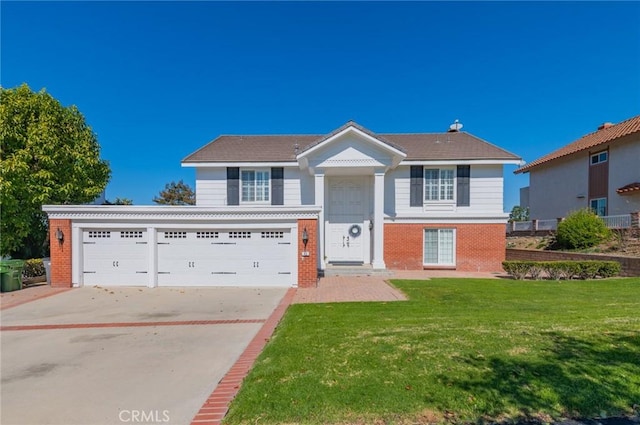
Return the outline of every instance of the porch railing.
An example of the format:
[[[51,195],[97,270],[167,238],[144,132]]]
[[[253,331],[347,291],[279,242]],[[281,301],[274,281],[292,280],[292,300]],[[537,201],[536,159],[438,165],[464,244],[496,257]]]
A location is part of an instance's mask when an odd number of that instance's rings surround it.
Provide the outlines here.
[[[547,232],[552,232],[556,230],[561,219],[546,219],[544,220],[518,221],[507,223],[507,233],[516,232],[534,232],[538,231]],[[604,216],[600,217],[608,228],[613,229],[628,229],[634,227],[639,227],[638,220],[638,212],[634,213],[621,215]]]

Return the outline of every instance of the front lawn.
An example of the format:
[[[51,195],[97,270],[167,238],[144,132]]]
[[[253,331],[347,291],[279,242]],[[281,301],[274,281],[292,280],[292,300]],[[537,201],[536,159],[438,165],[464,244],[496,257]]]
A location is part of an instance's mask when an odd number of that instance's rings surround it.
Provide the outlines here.
[[[224,424],[335,424],[408,424],[412,423],[501,421],[526,417],[546,421],[559,417],[633,414],[633,404],[640,404],[640,278],[587,281],[527,281],[468,279],[435,279],[427,281],[393,281],[411,300],[406,302],[292,305],[232,404]]]

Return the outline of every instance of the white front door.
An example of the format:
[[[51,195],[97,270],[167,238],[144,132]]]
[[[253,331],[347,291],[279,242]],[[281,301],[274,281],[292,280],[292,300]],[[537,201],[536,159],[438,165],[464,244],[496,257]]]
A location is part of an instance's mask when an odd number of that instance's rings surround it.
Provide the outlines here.
[[[335,177],[329,180],[328,201],[328,214],[325,233],[326,250],[327,262],[344,262],[363,263],[365,256],[365,231],[369,232],[365,227],[365,220],[368,207],[368,187],[366,183],[366,177],[361,176]]]

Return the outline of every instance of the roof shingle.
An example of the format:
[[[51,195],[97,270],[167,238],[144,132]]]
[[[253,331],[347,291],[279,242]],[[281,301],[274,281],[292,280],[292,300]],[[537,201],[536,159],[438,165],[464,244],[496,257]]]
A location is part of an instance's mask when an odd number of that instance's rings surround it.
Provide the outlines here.
[[[606,127],[586,135],[581,138],[526,165],[514,171],[516,174],[528,172],[532,169],[560,158],[579,152],[591,149],[598,146],[613,142],[625,136],[635,133],[640,132],[640,114],[612,126]]]
[[[198,150],[184,158],[183,163],[226,162],[278,162],[295,161],[297,155],[325,140],[329,136],[323,135],[224,135],[217,138]],[[520,157],[468,133],[459,132],[403,134],[383,134],[373,133],[351,122],[339,128],[341,130],[351,125],[408,154],[405,160],[470,160],[485,159],[508,160],[519,160]]]

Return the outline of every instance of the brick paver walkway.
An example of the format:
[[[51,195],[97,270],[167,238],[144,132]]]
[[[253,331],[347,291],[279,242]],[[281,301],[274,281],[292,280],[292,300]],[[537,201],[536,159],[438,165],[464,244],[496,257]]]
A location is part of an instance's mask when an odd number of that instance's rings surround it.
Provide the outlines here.
[[[321,278],[317,287],[311,288],[298,288],[293,303],[317,303],[340,302],[379,301],[396,301],[407,300],[402,292],[385,282],[388,276],[333,276]]]

